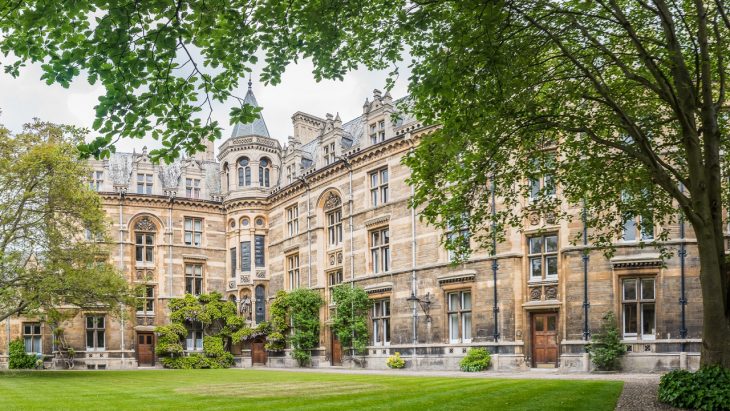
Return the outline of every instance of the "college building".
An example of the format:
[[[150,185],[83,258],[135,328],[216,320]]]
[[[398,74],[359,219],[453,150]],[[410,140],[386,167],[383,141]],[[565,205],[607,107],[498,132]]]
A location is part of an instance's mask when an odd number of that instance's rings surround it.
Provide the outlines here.
[[[321,312],[320,347],[313,352],[313,366],[385,368],[387,356],[399,351],[411,369],[455,370],[469,347],[486,347],[493,355],[493,370],[557,367],[566,371],[587,371],[591,368],[584,347],[608,310],[616,313],[622,338],[629,351],[622,361],[625,370],[648,371],[698,367],[702,330],[702,306],[697,249],[690,229],[669,227],[673,236],[662,245],[673,251],[673,257],[662,261],[659,251],[642,244],[653,239],[654,232],[642,232],[637,221],[628,221],[611,259],[589,245],[574,245],[569,241],[584,229],[580,217],[567,221],[528,214],[521,227],[508,230],[493,254],[476,249],[466,263],[452,264],[453,255],[443,245],[444,235],[470,235],[463,230],[445,232],[421,222],[418,209],[410,208],[409,169],[400,162],[435,126],[418,123],[388,94],[376,90],[364,102],[361,116],[344,122],[339,115],[318,116],[298,111],[291,116],[293,131],[283,146],[279,136],[270,136],[263,113],[251,124],[239,124],[217,150],[209,141],[206,151],[167,165],[154,165],[146,153],[114,153],[109,160],[92,161],[91,187],[98,191],[109,219],[111,241],[109,258],[132,284],[143,287],[143,298],[125,317],[100,311],[83,311],[63,324],[66,343],[76,350],[76,367],[92,369],[157,366],[155,327],[169,323],[168,301],[189,293],[195,295],[217,291],[236,304],[241,315],[253,325],[269,318],[270,304],[277,291],[304,287],[319,291],[326,303]],[[331,288],[342,283],[363,287],[371,300],[368,354],[353,359],[330,330]],[[51,364],[55,349],[50,326],[37,318],[13,316],[0,324],[0,367],[6,366],[9,340],[22,337],[28,352],[41,352]],[[235,345],[236,366],[296,366],[289,352],[266,352],[260,342]],[[202,350],[202,331],[191,326],[185,343],[188,353]],[[245,103],[257,105],[250,83]],[[537,192],[546,179],[531,181]],[[561,210],[579,216],[580,208]]]

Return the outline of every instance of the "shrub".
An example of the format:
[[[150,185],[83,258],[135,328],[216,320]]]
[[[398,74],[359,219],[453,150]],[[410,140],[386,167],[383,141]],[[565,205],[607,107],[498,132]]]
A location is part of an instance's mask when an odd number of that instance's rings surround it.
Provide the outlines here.
[[[404,368],[405,366],[405,360],[401,358],[400,353],[395,351],[395,355],[389,356],[386,362],[387,366],[390,368],[397,369]]]
[[[704,367],[694,373],[684,370],[676,370],[666,374],[661,377],[658,396],[660,401],[679,408],[690,408],[700,410],[730,410],[730,370],[719,366]]]
[[[33,369],[36,365],[36,356],[25,353],[25,346],[22,339],[16,339],[11,342],[9,348],[9,369]]]
[[[615,315],[611,310],[603,316],[601,327],[599,333],[594,335],[591,344],[586,347],[586,351],[591,354],[591,360],[596,367],[601,370],[616,370],[619,366],[619,358],[626,353],[626,348],[621,342],[620,336]]]
[[[461,370],[467,372],[478,372],[487,369],[491,361],[490,353],[485,348],[470,348],[466,356],[459,363]]]

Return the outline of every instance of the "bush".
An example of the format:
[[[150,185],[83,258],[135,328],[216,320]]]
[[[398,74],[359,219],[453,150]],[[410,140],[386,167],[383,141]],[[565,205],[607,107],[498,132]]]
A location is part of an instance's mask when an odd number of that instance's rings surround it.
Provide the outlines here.
[[[599,333],[594,335],[591,344],[586,347],[586,351],[591,354],[591,359],[594,365],[600,370],[615,370],[619,368],[619,358],[626,353],[626,348],[621,342],[620,336],[615,315],[611,310],[604,315]]]
[[[459,363],[461,370],[465,372],[479,372],[487,369],[491,361],[490,353],[485,348],[470,348],[466,356]]]
[[[25,346],[22,339],[16,339],[11,342],[9,348],[9,369],[33,369],[36,365],[36,356],[25,353]]]
[[[401,358],[400,353],[395,351],[395,355],[389,356],[386,362],[387,366],[390,368],[397,369],[404,368],[405,366],[405,360]]]
[[[677,370],[667,373],[661,377],[659,389],[659,400],[678,408],[690,408],[700,410],[730,410],[730,370],[719,366],[703,367],[694,373],[684,370]]]

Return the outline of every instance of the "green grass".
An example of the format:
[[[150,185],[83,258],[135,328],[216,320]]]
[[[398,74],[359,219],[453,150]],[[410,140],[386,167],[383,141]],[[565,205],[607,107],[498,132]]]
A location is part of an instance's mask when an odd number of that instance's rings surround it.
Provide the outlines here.
[[[282,409],[338,410],[363,409],[434,410],[613,410],[624,383],[614,381],[527,380],[396,376],[355,374],[315,373],[230,369],[226,370],[152,370],[140,371],[0,372],[0,410],[31,409],[57,410],[142,409],[254,409],[259,410]]]

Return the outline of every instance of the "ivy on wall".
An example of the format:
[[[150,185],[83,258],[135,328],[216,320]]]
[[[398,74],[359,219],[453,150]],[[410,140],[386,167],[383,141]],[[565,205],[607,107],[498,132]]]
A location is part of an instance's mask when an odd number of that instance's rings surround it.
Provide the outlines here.
[[[343,346],[353,348],[356,352],[361,354],[365,352],[368,341],[368,331],[367,318],[370,301],[367,294],[364,289],[345,284],[337,285],[333,290],[333,299],[335,306],[335,312],[333,318],[332,330],[337,336]]]

